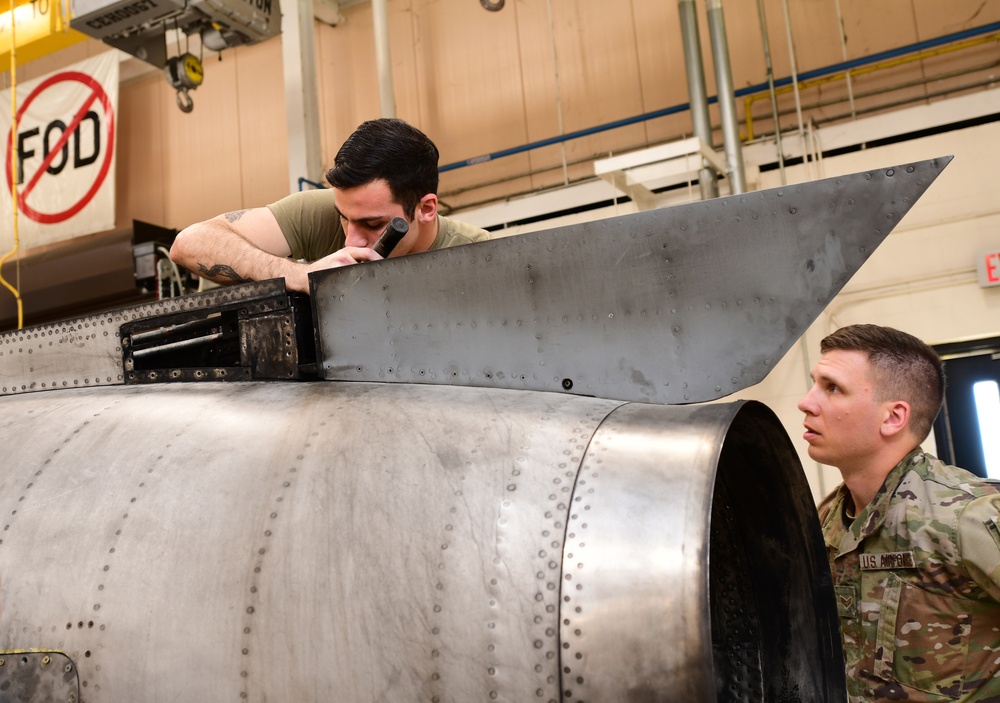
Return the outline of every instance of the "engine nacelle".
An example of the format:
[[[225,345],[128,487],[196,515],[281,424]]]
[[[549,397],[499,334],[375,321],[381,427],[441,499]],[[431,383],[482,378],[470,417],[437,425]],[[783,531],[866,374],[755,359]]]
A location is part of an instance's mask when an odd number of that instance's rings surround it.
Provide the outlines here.
[[[816,515],[796,454],[774,415],[756,402],[680,407],[635,404],[539,392],[403,385],[280,382],[90,388],[4,397],[0,436],[19,439],[0,476],[1,649],[8,653],[0,678],[16,688],[43,675],[45,655],[73,668],[80,700],[425,701],[657,701],[836,700],[844,690],[837,617]]]

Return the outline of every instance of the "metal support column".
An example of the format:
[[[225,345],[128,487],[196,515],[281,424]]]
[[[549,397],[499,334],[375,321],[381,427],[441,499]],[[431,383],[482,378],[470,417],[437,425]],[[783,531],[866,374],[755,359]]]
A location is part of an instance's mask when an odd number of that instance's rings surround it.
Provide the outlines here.
[[[707,146],[714,149],[712,138],[712,130],[709,115],[703,65],[700,47],[696,8],[694,0],[679,0],[678,4],[691,111],[693,123],[694,134]],[[704,159],[699,176],[699,181],[702,199],[710,199],[718,196],[717,176]]]
[[[381,112],[381,116],[385,118],[396,118],[396,109],[393,90],[393,82],[389,34],[387,0],[372,0],[372,7],[378,80]]]
[[[314,18],[312,0],[280,0],[283,19],[281,39],[284,71],[289,173],[289,192],[299,191],[299,178],[303,177],[315,182],[322,182],[322,148],[319,124],[319,111],[314,34]]]
[[[744,193],[747,189],[736,110],[735,98],[722,4],[722,0],[706,0],[706,5],[716,78],[718,99],[726,154],[727,170],[731,193],[735,194]]]

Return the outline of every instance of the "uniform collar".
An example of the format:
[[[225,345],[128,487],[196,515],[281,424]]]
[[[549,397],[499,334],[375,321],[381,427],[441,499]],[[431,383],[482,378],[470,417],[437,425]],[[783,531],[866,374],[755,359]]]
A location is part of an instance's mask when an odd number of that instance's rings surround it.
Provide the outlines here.
[[[906,473],[914,464],[919,462],[923,455],[918,446],[899,462],[889,473],[872,501],[851,521],[846,517],[845,507],[850,495],[846,485],[841,485],[831,505],[830,514],[823,527],[825,543],[836,550],[836,558],[857,549],[863,540],[876,532],[884,523],[890,502]]]

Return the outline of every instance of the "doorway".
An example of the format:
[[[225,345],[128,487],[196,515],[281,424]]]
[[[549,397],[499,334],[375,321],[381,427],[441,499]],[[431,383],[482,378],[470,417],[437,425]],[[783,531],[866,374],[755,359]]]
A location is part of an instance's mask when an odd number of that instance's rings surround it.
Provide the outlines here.
[[[939,458],[947,463],[959,466],[979,476],[1000,479],[1000,336],[986,339],[937,345],[935,349],[943,360],[947,382],[944,406],[933,424]]]

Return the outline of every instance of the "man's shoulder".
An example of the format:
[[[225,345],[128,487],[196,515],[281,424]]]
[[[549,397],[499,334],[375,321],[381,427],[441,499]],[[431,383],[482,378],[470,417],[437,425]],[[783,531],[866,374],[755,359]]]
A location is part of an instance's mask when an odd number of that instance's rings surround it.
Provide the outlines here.
[[[494,236],[490,232],[479,227],[443,216],[438,217],[438,235],[431,248],[437,249],[490,240]]]
[[[266,205],[269,209],[298,210],[310,208],[329,208],[335,210],[335,203],[332,190],[327,188],[294,192]]]
[[[289,245],[293,259],[316,260],[335,251],[343,246],[344,236],[337,213],[333,192],[329,189],[317,189],[292,193],[268,205]]]
[[[979,477],[961,468],[949,465],[927,453],[919,453],[906,459],[911,463],[894,494],[889,516],[894,516],[898,527],[909,533],[956,532],[963,513],[971,506],[993,505],[1000,504],[1000,482]]]
[[[908,459],[910,465],[896,491],[897,498],[913,499],[917,483],[922,486],[929,499],[936,503],[943,503],[946,508],[960,503],[984,496],[1000,494],[1000,481],[982,478],[962,468],[947,464],[941,460],[925,452],[920,452]]]
[[[919,563],[935,565],[934,569],[949,587],[969,576],[996,599],[1000,596],[1000,525],[997,517],[1000,512],[1000,482],[979,477],[961,468],[949,465],[925,452],[907,458],[910,466],[895,492],[885,526],[885,535],[890,541],[903,539],[913,551]]]

